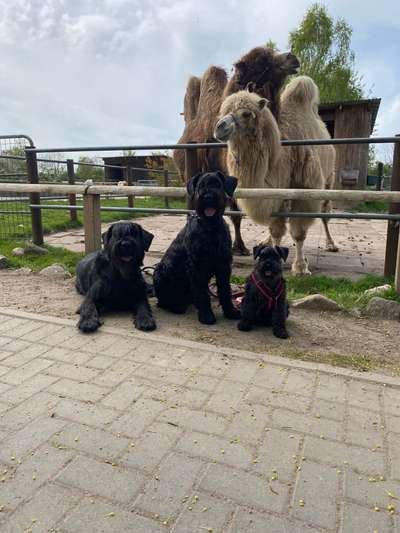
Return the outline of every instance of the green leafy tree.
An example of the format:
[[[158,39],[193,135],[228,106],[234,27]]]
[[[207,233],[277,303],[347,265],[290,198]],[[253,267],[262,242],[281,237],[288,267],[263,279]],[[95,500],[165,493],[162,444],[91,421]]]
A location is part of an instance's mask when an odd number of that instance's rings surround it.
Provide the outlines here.
[[[100,167],[96,167],[88,165],[77,165],[76,175],[79,181],[85,181],[91,179],[94,181],[104,181],[104,169]],[[78,161],[78,163],[96,164],[95,160],[89,157],[85,156],[81,156]]]
[[[363,86],[362,81],[355,69],[355,55],[350,46],[351,42],[352,30],[351,26],[342,18],[335,20],[328,14],[327,7],[315,2],[308,10],[299,27],[290,33],[289,41],[292,52],[296,54],[301,64],[300,74],[307,75],[311,77],[319,87],[322,102],[348,101],[361,99],[363,95]]]

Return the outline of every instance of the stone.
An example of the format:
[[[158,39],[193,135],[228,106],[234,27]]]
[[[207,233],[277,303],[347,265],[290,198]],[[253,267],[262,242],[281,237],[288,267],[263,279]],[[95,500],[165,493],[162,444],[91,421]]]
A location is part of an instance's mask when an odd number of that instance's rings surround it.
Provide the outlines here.
[[[384,284],[384,285],[371,288],[364,291],[364,295],[369,296],[373,296],[380,295],[391,289],[391,285],[389,284]]]
[[[8,261],[6,257],[2,255],[0,255],[0,271],[1,269],[5,269],[9,267]]]
[[[20,247],[17,247],[12,250],[11,255],[17,257],[22,257],[25,253],[25,252],[24,248]]]
[[[28,275],[32,273],[32,269],[28,267],[23,267],[16,270],[15,271],[16,274],[21,275]]]
[[[296,300],[292,302],[291,307],[301,309],[320,311],[340,311],[341,307],[334,301],[320,294],[313,294],[300,299]]]
[[[24,247],[25,252],[26,254],[41,255],[45,255],[49,253],[49,251],[45,248],[39,246],[33,243],[29,242],[27,242]]]
[[[400,320],[400,303],[392,300],[388,300],[380,297],[373,297],[369,302],[365,310],[364,314],[369,317],[373,318],[393,320]]]
[[[47,267],[46,267],[40,271],[40,275],[51,278],[56,279],[66,279],[71,278],[71,275],[66,269],[63,265],[56,263]]]

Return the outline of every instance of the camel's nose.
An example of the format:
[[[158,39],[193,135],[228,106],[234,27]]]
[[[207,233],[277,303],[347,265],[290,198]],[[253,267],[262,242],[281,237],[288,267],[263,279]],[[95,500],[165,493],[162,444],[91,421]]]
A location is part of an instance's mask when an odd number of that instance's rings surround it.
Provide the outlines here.
[[[227,141],[231,135],[234,129],[235,123],[233,117],[230,115],[226,115],[220,119],[217,123],[215,128],[214,133],[215,138],[222,142]]]

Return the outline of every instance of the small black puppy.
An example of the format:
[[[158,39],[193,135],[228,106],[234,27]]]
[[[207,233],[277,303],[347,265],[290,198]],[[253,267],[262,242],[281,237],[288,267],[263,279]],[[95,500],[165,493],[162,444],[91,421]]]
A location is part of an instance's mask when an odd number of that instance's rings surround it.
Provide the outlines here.
[[[238,329],[242,331],[250,331],[253,325],[257,325],[272,326],[273,333],[276,337],[285,338],[289,336],[286,330],[286,319],[288,315],[288,305],[286,297],[286,288],[285,281],[282,275],[282,260],[286,261],[289,251],[286,247],[258,245],[253,250],[254,257],[256,261],[254,269],[247,281],[245,289],[245,295],[241,304],[241,310],[242,318],[238,325]]]
[[[76,283],[76,290],[86,297],[78,310],[80,317],[78,328],[84,332],[93,332],[100,326],[99,313],[109,309],[124,310],[131,310],[135,315],[134,323],[136,328],[146,331],[154,330],[156,326],[147,298],[147,287],[140,269],[143,263],[144,253],[148,251],[154,236],[135,223],[127,222],[120,222],[111,225],[103,235],[104,250],[92,253],[85,257],[77,266]]]
[[[240,319],[240,313],[232,304],[230,281],[232,257],[230,231],[222,216],[227,202],[227,196],[232,197],[238,180],[219,171],[194,175],[188,182],[187,187],[190,203],[197,213],[189,216],[186,224],[169,247],[154,272],[154,287],[159,307],[175,313],[185,313],[189,305],[193,302],[197,309],[199,322],[206,324],[214,324],[216,319],[211,307],[208,285],[211,278],[215,274],[219,300],[226,319]]]

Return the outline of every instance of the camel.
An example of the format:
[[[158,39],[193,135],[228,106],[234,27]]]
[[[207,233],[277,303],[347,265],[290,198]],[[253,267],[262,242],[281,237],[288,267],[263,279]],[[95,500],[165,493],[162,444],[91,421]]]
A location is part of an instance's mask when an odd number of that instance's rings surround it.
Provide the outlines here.
[[[327,128],[318,115],[319,91],[312,79],[306,76],[299,76],[290,81],[281,94],[279,120],[277,121],[268,107],[268,101],[256,94],[245,90],[233,94],[223,101],[214,134],[217,139],[228,144],[227,163],[228,172],[238,178],[240,187],[251,188],[332,188],[334,183],[335,153],[333,146],[303,146],[281,147],[281,139],[295,139],[330,138]],[[320,210],[322,202],[313,200],[284,202],[279,200],[261,199],[239,199],[238,204],[255,222],[268,226],[271,234],[265,244],[279,245],[286,232],[287,221],[283,218],[271,217],[271,212],[286,211],[316,212]],[[306,235],[314,219],[289,218],[289,231],[296,244],[296,256],[291,268],[294,275],[310,274],[303,248]],[[327,248],[330,252],[338,250],[329,232],[327,219],[324,225],[326,232]],[[330,202],[324,202],[321,209],[330,212]]]
[[[273,113],[278,120],[280,103],[279,94],[288,76],[296,72],[300,65],[298,59],[291,53],[278,53],[268,47],[256,47],[239,59],[234,65],[234,73],[229,81],[225,70],[221,67],[211,66],[207,69],[201,79],[194,77],[190,78],[187,87],[184,102],[184,112],[185,126],[184,131],[178,143],[187,143],[191,142],[202,143],[215,141],[214,136],[214,129],[217,122],[221,104],[226,97],[248,87],[261,96],[270,100]],[[205,172],[217,170],[227,173],[226,156],[221,149],[197,150],[197,172]],[[235,237],[233,247],[233,252],[242,255],[250,255],[241,237],[240,229],[241,217],[235,215],[232,219],[235,231]],[[185,155],[183,150],[175,150],[173,156],[182,180],[184,180],[185,162]],[[237,210],[236,202],[232,202],[232,209]]]

